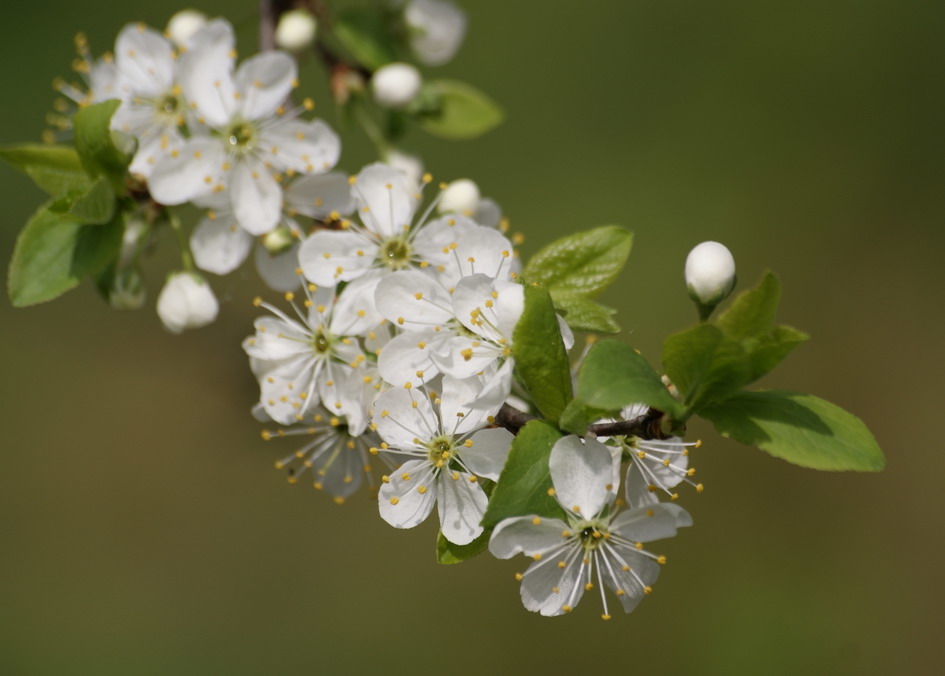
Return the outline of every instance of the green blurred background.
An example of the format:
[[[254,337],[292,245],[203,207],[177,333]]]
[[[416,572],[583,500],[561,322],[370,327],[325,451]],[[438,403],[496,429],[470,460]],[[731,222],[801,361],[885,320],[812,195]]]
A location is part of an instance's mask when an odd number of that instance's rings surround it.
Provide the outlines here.
[[[466,79],[492,94],[507,109],[507,124],[480,140],[456,144],[415,134],[408,140],[439,181],[468,176],[503,205],[529,254],[556,236],[604,223],[622,223],[637,232],[630,266],[604,300],[620,308],[623,337],[657,362],[661,338],[695,320],[681,280],[684,256],[699,240],[720,239],[735,253],[743,288],[770,266],[786,287],[779,319],[814,336],[765,385],[814,392],[862,416],[886,450],[889,468],[876,476],[807,471],[727,441],[697,423],[691,431],[706,442],[693,461],[707,490],[682,496],[697,525],[657,548],[671,559],[653,595],[632,614],[604,623],[591,595],[571,616],[546,620],[522,609],[513,575],[525,562],[480,558],[454,568],[434,563],[434,524],[397,532],[376,517],[376,505],[361,493],[341,508],[304,485],[288,486],[271,462],[288,449],[262,442],[248,411],[257,393],[239,342],[251,330],[254,272],[214,282],[223,306],[218,323],[177,338],[162,331],[152,305],[173,255],[169,241],[149,263],[149,309],[128,315],[110,311],[87,284],[54,303],[18,311],[0,300],[0,397],[3,425],[0,483],[0,671],[5,674],[475,674],[565,673],[607,669],[668,674],[864,674],[941,673],[943,594],[942,422],[945,159],[943,114],[945,5],[926,0],[728,1],[596,0],[581,3],[469,0],[470,34],[456,61],[429,74]],[[0,143],[37,140],[53,96],[48,82],[69,69],[74,31],[86,30],[96,52],[105,51],[124,22],[140,19],[161,28],[178,4],[44,0],[9,5],[0,28]],[[26,178],[0,166],[0,258],[8,261],[17,231],[43,198]],[[244,56],[255,50],[255,3],[216,1],[198,7],[234,20]],[[321,114],[334,119],[319,72],[310,62],[302,71],[303,92],[316,94]],[[341,166],[354,172],[373,155],[354,130]]]

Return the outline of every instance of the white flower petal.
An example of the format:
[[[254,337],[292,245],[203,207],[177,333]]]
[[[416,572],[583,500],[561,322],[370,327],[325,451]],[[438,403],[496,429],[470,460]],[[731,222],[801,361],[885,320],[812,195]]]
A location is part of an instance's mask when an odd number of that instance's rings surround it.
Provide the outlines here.
[[[291,183],[284,191],[286,204],[296,212],[319,220],[327,218],[333,211],[341,215],[348,215],[354,210],[355,205],[347,175],[336,172],[325,174],[314,174],[301,177]]]
[[[462,278],[456,286],[452,296],[455,315],[468,329],[481,336],[494,342],[510,341],[514,329],[524,309],[524,289],[520,284],[495,280],[483,274],[476,274]]]
[[[124,27],[117,37],[115,47],[115,61],[122,76],[124,85],[138,97],[159,97],[172,88],[174,77],[173,45],[158,32],[141,24],[129,24]]]
[[[371,266],[376,256],[377,246],[355,232],[322,230],[317,232],[302,243],[299,253],[299,262],[305,277],[317,285],[332,287],[343,281],[350,281],[364,274]]]
[[[457,378],[464,379],[472,377],[489,369],[501,355],[501,350],[491,344],[463,336],[453,336],[447,340],[437,343],[436,348],[432,355],[434,361],[441,371]]]
[[[234,213],[241,227],[251,234],[258,235],[267,233],[277,226],[281,218],[282,198],[281,188],[260,160],[253,158],[247,158],[236,163],[232,170],[230,185],[230,192]]]
[[[558,502],[566,509],[585,518],[593,518],[615,497],[619,479],[620,459],[607,447],[592,439],[583,440],[573,434],[558,440],[552,449],[549,460],[549,467]]]
[[[446,324],[453,316],[452,304],[449,293],[432,276],[416,270],[406,270],[393,273],[387,276],[382,285],[378,286],[375,298],[378,310],[382,316],[406,331],[424,329],[434,326]]]
[[[271,254],[264,246],[258,245],[255,250],[254,258],[257,271],[268,287],[276,291],[284,292],[296,290],[302,282],[297,272],[299,266],[298,255],[300,244],[296,243],[288,249],[277,254]]]
[[[604,562],[602,569],[604,584],[615,592],[625,612],[631,612],[646,595],[645,587],[652,585],[658,577],[660,570],[660,565],[644,555],[634,551],[622,549],[619,554],[603,554]]]
[[[250,357],[267,362],[281,362],[287,359],[312,354],[312,349],[310,345],[311,336],[300,324],[287,322],[274,316],[261,316],[254,321],[255,335],[244,341],[244,349]]]
[[[482,274],[491,279],[505,282],[509,280],[514,259],[512,243],[497,230],[479,225],[475,225],[464,232],[461,238],[457,240],[457,246],[446,267],[445,276],[453,283],[462,277],[477,274]]]
[[[559,519],[539,517],[534,515],[504,519],[496,526],[490,539],[489,547],[490,553],[501,559],[507,559],[521,553],[531,557],[537,554],[543,555],[555,549],[559,549],[566,544],[566,539],[561,535],[568,530],[569,526]]]
[[[547,556],[533,563],[525,572],[520,591],[523,604],[528,610],[539,613],[544,616],[556,616],[565,613],[565,606],[573,607],[577,605],[584,592],[584,573],[586,569],[581,563],[583,552],[578,547],[559,551],[557,556]]]
[[[505,360],[500,368],[491,373],[488,368],[482,378],[485,382],[484,386],[475,399],[468,404],[471,408],[487,410],[491,409],[498,410],[509,398],[513,382],[514,360],[510,358]]]
[[[387,237],[403,234],[412,222],[419,201],[418,187],[414,184],[402,173],[385,164],[375,163],[364,168],[358,175],[353,187],[353,193],[358,204],[361,220],[369,230]]]
[[[208,137],[194,137],[186,142],[180,150],[165,155],[158,159],[148,180],[148,184],[152,197],[161,204],[174,205],[185,203],[210,192],[219,181],[225,158],[223,146],[218,140]]]
[[[458,379],[447,375],[443,378],[440,408],[441,425],[444,431],[455,436],[459,436],[473,432],[487,425],[489,417],[497,413],[500,403],[492,409],[478,408],[472,408],[468,403],[476,399],[483,386],[478,378]]]
[[[469,544],[484,531],[480,523],[488,503],[487,496],[473,475],[462,472],[450,471],[444,468],[437,479],[437,497],[441,528],[444,537],[454,544],[461,545]]]
[[[397,528],[412,528],[424,521],[430,513],[436,500],[437,492],[434,485],[435,477],[429,462],[425,460],[409,460],[391,473],[388,482],[381,486],[378,498],[380,516],[391,525]]]
[[[249,120],[260,120],[273,116],[277,108],[287,100],[297,78],[297,67],[294,59],[284,52],[278,51],[269,51],[260,53],[243,61],[236,73],[235,78],[236,85],[241,94],[240,111],[243,117]]]
[[[309,122],[296,119],[274,125],[262,131],[260,135],[260,149],[275,166],[282,170],[291,169],[304,174],[321,174],[334,167],[340,156],[340,140],[327,124],[320,120]]]
[[[482,198],[479,202],[471,218],[479,224],[486,227],[494,228],[498,227],[502,219],[502,212],[501,208],[495,201],[490,198]]]
[[[451,60],[461,45],[465,35],[467,22],[465,12],[452,2],[441,0],[412,0],[405,6],[405,19],[409,29],[409,44],[420,62],[428,66],[436,66],[444,64]]]
[[[396,386],[409,382],[415,385],[427,382],[439,374],[439,370],[432,360],[431,356],[437,340],[441,339],[444,335],[431,330],[406,332],[395,337],[384,345],[378,357],[378,368],[383,379]]]
[[[225,275],[239,267],[247,257],[253,241],[252,237],[239,227],[234,218],[220,218],[212,219],[207,217],[201,220],[191,236],[190,245],[195,264],[201,269],[220,275]]]
[[[377,270],[369,270],[365,274],[350,282],[336,300],[328,330],[337,335],[352,336],[364,334],[372,327],[380,323],[382,319],[375,306],[375,293],[379,282],[384,278],[384,274]]]
[[[186,101],[195,106],[198,118],[215,128],[221,128],[228,124],[238,109],[239,104],[236,87],[233,77],[234,39],[232,28],[225,20],[215,20],[210,22],[194,36],[192,46],[184,52],[181,58],[179,78]]]
[[[692,520],[688,512],[678,505],[667,503],[661,503],[622,512],[613,521],[611,525],[612,530],[625,538],[635,542],[649,542],[675,536],[678,528],[692,525]]]
[[[631,461],[625,479],[625,498],[627,503],[630,508],[635,508],[644,507],[659,503],[659,497],[656,492],[656,488],[642,472],[637,464]],[[650,490],[650,486],[654,486],[654,490]]]
[[[418,391],[397,387],[380,395],[376,401],[372,418],[379,436],[393,449],[406,450],[425,450],[424,443],[439,435],[439,425],[431,403],[425,395]]]
[[[282,424],[296,423],[320,402],[318,390],[314,387],[319,371],[312,363],[312,356],[300,356],[283,362],[278,368],[267,371],[259,380],[261,393],[260,402],[273,420]]]
[[[480,430],[471,436],[472,446],[463,449],[461,453],[462,461],[470,471],[481,477],[497,480],[505,464],[514,436],[509,431],[502,428]]]

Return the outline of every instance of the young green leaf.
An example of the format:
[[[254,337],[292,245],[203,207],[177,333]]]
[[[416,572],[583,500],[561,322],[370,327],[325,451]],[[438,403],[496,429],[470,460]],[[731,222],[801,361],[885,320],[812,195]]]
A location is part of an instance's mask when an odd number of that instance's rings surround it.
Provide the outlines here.
[[[447,565],[460,563],[476,556],[486,550],[493,529],[486,529],[482,534],[470,543],[465,545],[458,545],[451,542],[444,537],[442,532],[438,533],[436,545],[436,555],[438,563]]]
[[[514,439],[507,459],[482,521],[483,527],[492,528],[505,518],[533,514],[549,517],[562,517],[563,511],[549,490],[553,489],[548,463],[552,447],[562,435],[552,424],[539,420],[531,420],[521,429]]]
[[[642,356],[629,346],[616,340],[605,340],[597,343],[590,349],[579,370],[577,381],[577,399],[589,406],[610,411],[616,411],[630,404],[641,403],[669,414],[673,418],[684,417],[684,409],[670,394],[659,375]]]
[[[767,333],[771,329],[780,299],[780,284],[778,279],[772,272],[766,272],[760,283],[754,288],[741,293],[718,319],[716,324],[725,333],[735,339],[755,338]]]
[[[37,186],[52,196],[57,196],[75,190],[87,190],[91,182],[83,167],[75,150],[71,146],[26,144],[25,145],[0,148],[0,158],[30,177]]]
[[[111,221],[116,209],[116,198],[110,182],[107,178],[101,177],[93,183],[91,187],[82,194],[78,195],[72,202],[69,208],[69,214],[81,223],[88,224],[103,224]]]
[[[725,335],[722,331],[712,324],[702,324],[670,336],[663,343],[662,361],[667,374],[685,398],[684,403],[696,413],[705,404],[723,400],[752,381],[749,359],[741,343]]]
[[[523,277],[527,282],[536,283],[548,288],[557,302],[557,295],[571,294],[589,298],[597,295],[613,282],[626,263],[632,246],[632,233],[618,226],[608,225],[570,235],[552,242],[533,256],[523,270]]]
[[[613,412],[609,410],[595,408],[587,405],[578,398],[574,398],[569,402],[559,419],[558,424],[559,428],[565,431],[582,437],[586,432],[589,425],[600,419],[607,417]]]
[[[551,294],[556,309],[560,311],[570,327],[575,330],[580,330],[610,333],[616,333],[620,331],[620,327],[611,316],[617,311],[577,293],[563,292],[557,292],[552,289]]]
[[[449,139],[467,139],[477,137],[490,131],[503,121],[504,114],[498,104],[485,94],[469,84],[451,80],[432,80],[425,84],[421,97],[435,100],[438,104],[434,111],[423,113],[418,120],[419,126],[432,135]]]
[[[110,121],[121,102],[113,99],[83,108],[76,113],[73,122],[75,147],[81,162],[87,173],[94,177],[104,176],[109,179],[116,193],[123,194],[125,177],[132,155],[117,147],[110,126]]]
[[[30,219],[17,239],[8,274],[8,290],[13,306],[22,307],[51,300],[73,288],[86,276],[100,272],[118,255],[123,229],[123,216],[117,213],[108,225],[86,225],[68,212],[72,201],[66,198],[42,206]]]
[[[334,33],[345,48],[357,62],[369,70],[375,70],[386,64],[397,60],[390,31],[384,16],[370,9],[362,8],[350,8],[339,13],[335,21]]]
[[[746,345],[749,361],[750,377],[752,382],[762,377],[772,370],[801,344],[810,338],[807,334],[787,326],[777,326],[767,334]]]
[[[548,419],[557,420],[572,397],[570,366],[553,304],[547,290],[536,286],[524,286],[525,300],[523,313],[513,332],[512,350],[515,361],[515,370],[540,411]]]
[[[772,390],[739,393],[720,403],[705,408],[699,413],[712,422],[720,434],[745,444],[757,447],[796,465],[822,470],[880,471],[885,465],[885,459],[873,436],[860,419],[829,402],[811,395]]]

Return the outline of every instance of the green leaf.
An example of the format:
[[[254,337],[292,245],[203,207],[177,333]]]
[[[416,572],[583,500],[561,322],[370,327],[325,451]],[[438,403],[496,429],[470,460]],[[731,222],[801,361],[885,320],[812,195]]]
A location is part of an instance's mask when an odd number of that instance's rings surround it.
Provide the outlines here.
[[[626,262],[632,246],[633,234],[619,226],[609,225],[570,235],[555,241],[545,247],[531,258],[522,273],[527,282],[540,284],[550,290],[553,298],[565,294],[587,297],[596,296],[614,281]]]
[[[358,63],[370,70],[375,70],[386,64],[397,60],[390,31],[385,17],[374,11],[364,8],[350,8],[338,14],[333,31],[344,47]]]
[[[559,420],[558,425],[560,429],[581,436],[585,434],[589,425],[596,421],[608,416],[613,411],[602,409],[598,409],[587,405],[579,399],[575,398],[568,403]]]
[[[469,84],[451,80],[434,80],[426,82],[421,97],[434,99],[438,104],[435,110],[422,113],[418,120],[419,126],[429,133],[439,137],[450,139],[467,139],[479,136],[493,129],[503,121],[504,115],[498,104],[485,94]]]
[[[120,248],[123,229],[123,214],[118,214],[105,226],[84,224],[69,213],[70,198],[44,204],[30,219],[17,239],[8,274],[8,290],[12,303],[18,308],[50,300],[75,287],[85,276],[98,273],[117,257]]]
[[[442,532],[438,533],[436,545],[436,554],[438,563],[447,565],[460,563],[476,556],[487,549],[492,530],[487,528],[482,534],[470,543],[465,545],[458,545],[451,542],[444,537]]]
[[[75,147],[81,162],[88,174],[94,177],[104,176],[109,179],[116,192],[120,194],[124,192],[124,183],[126,174],[132,155],[118,148],[115,144],[110,124],[111,119],[121,102],[117,100],[109,100],[80,109],[76,114],[73,121]]]
[[[515,370],[541,413],[550,420],[557,420],[572,397],[572,391],[569,360],[565,349],[553,303],[547,290],[537,286],[524,286],[525,303],[523,313],[513,332],[513,355],[515,359]]]
[[[482,521],[483,527],[492,528],[505,518],[532,514],[549,517],[563,517],[563,511],[549,490],[553,488],[548,464],[551,450],[555,443],[562,435],[552,424],[539,420],[532,420],[522,427],[513,441],[508,457]]]
[[[75,149],[69,146],[26,144],[24,145],[0,148],[0,158],[30,177],[38,187],[55,197],[73,190],[87,190],[91,182],[83,168]]]
[[[685,397],[685,404],[696,412],[702,405],[724,399],[751,382],[751,373],[749,359],[741,343],[727,336],[716,325],[703,324],[670,336],[664,341],[662,356],[664,368],[673,383]]]
[[[728,335],[737,339],[756,338],[766,333],[771,329],[780,299],[780,284],[776,276],[770,272],[766,272],[760,283],[753,289],[741,293],[724,313],[720,315],[716,322],[717,326]]]
[[[551,293],[553,302],[557,310],[562,314],[571,329],[609,333],[616,333],[620,331],[620,327],[611,317],[617,311],[578,294],[552,291]]]
[[[770,333],[759,338],[746,347],[749,360],[750,377],[752,382],[760,378],[772,370],[801,344],[810,338],[807,334],[787,326],[776,326]]]
[[[108,178],[101,177],[86,191],[74,199],[69,208],[69,214],[81,223],[90,224],[102,224],[110,222],[115,212],[116,204],[116,198]]]
[[[589,406],[614,412],[633,403],[641,403],[664,412],[677,419],[684,416],[684,409],[670,394],[659,375],[642,356],[629,346],[616,340],[605,340],[597,343],[591,347],[580,368],[577,380],[577,399]]]
[[[774,390],[740,393],[719,404],[704,409],[700,414],[712,422],[721,435],[735,439],[744,444],[759,447],[774,456],[804,467],[822,470],[880,471],[885,465],[885,459],[873,436],[860,419],[831,403],[810,395]]]

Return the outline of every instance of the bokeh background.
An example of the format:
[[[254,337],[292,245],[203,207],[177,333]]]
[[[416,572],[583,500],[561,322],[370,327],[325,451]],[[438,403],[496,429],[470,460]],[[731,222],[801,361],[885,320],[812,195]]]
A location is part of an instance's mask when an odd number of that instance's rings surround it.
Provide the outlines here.
[[[88,284],[47,305],[17,311],[0,299],[0,672],[7,674],[509,674],[599,671],[674,674],[938,674],[943,660],[943,411],[945,148],[943,117],[945,5],[925,0],[797,0],[793,2],[621,0],[574,2],[469,0],[470,34],[456,61],[429,74],[466,79],[492,94],[507,110],[507,123],[481,140],[456,144],[414,134],[408,139],[438,180],[472,176],[526,236],[525,256],[556,236],[604,223],[625,224],[637,234],[629,268],[602,300],[620,308],[623,337],[656,362],[662,338],[695,320],[681,280],[688,248],[707,238],[725,242],[735,254],[743,289],[770,266],[786,288],[779,319],[814,336],[765,385],[814,392],[860,415],[872,428],[888,456],[888,469],[874,476],[807,471],[719,438],[708,426],[691,426],[706,443],[694,459],[707,491],[682,495],[697,525],[657,548],[671,559],[654,593],[632,614],[603,623],[592,595],[570,616],[545,620],[522,609],[513,575],[525,562],[480,558],[452,568],[434,563],[434,525],[398,532],[376,517],[376,505],[362,494],[340,507],[304,485],[289,486],[271,463],[287,449],[263,443],[248,411],[257,393],[239,342],[251,330],[254,272],[215,282],[223,307],[218,323],[178,338],[162,331],[152,305],[174,254],[169,240],[148,264],[151,299],[147,310],[124,315],[107,309]],[[48,82],[69,69],[74,31],[85,30],[97,52],[107,50],[124,22],[141,19],[160,28],[179,6],[168,2],[43,0],[6,6],[0,29],[0,143],[37,140],[53,96]],[[18,230],[43,197],[23,176],[0,166],[0,259],[8,260]],[[197,6],[235,21],[243,55],[255,50],[255,2],[213,0]],[[335,119],[318,70],[311,62],[302,71],[303,90],[318,97],[320,114]],[[370,147],[352,130],[341,163],[351,172],[372,159]]]

